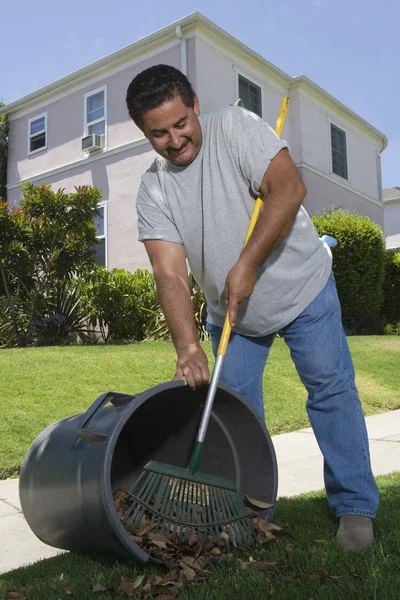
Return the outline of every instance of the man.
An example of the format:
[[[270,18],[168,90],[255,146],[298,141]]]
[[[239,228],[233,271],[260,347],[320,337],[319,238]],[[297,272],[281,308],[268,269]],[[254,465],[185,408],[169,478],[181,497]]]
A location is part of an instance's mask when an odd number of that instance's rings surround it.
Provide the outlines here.
[[[341,312],[331,268],[331,251],[320,239],[302,204],[306,191],[284,141],[259,117],[239,107],[228,107],[200,117],[199,101],[186,77],[172,66],[158,65],[141,72],[129,85],[126,101],[130,115],[159,155],[142,178],[137,200],[139,239],[144,243],[153,267],[159,297],[177,353],[176,379],[185,378],[189,386],[196,388],[210,381],[207,359],[198,341],[188,285],[186,257],[195,278],[204,292],[208,307],[207,326],[216,353],[226,310],[229,314],[232,332],[220,380],[243,395],[264,419],[262,377],[269,350],[277,331],[282,333],[300,377],[308,392],[307,411],[324,459],[324,475],[329,504],[340,521],[337,537],[346,549],[365,548],[373,542],[373,521],[378,505],[378,490],[371,471],[366,427],[356,387],[352,361],[341,322]],[[253,233],[245,249],[243,244],[255,199],[260,192],[264,197],[264,205]]]

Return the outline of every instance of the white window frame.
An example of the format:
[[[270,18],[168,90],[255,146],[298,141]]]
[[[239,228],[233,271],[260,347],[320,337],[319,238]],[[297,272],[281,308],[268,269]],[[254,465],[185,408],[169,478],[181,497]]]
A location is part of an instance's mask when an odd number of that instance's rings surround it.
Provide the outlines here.
[[[330,159],[329,171],[330,175],[337,180],[351,184],[351,179],[349,159],[348,144],[348,130],[340,124],[336,122],[329,118],[328,117],[329,139],[329,161]],[[346,134],[346,150],[347,172],[347,179],[340,176],[333,172],[332,153],[332,146],[331,125],[333,125],[342,131]]]
[[[105,241],[105,267],[108,268],[108,223],[107,206],[107,202],[100,202],[98,205],[98,209],[103,208],[104,210],[103,222],[104,226],[104,234],[100,235],[96,234],[96,238],[100,240],[104,239]]]
[[[89,136],[89,126],[94,125],[104,120],[105,124],[104,143],[104,148],[102,149],[103,153],[107,148],[107,85],[102,86],[102,87],[92,90],[84,95],[84,128],[83,137]],[[88,98],[100,92],[104,92],[104,117],[95,121],[88,123],[87,120],[87,104]],[[86,156],[90,153],[85,152]]]
[[[234,71],[236,75],[236,99],[240,98],[239,89],[239,76],[241,76],[248,81],[254,85],[260,88],[261,92],[261,117],[259,118],[264,118],[264,95],[265,87],[257,80],[253,77],[235,67],[234,66]]]
[[[28,120],[28,143],[27,150],[29,155],[35,154],[42,151],[47,150],[48,135],[47,118],[47,111],[38,115],[36,115]],[[45,141],[45,145],[42,147],[31,151],[31,139],[38,135],[38,133],[34,134],[31,134],[31,123],[38,120],[44,117],[45,127],[44,125]]]

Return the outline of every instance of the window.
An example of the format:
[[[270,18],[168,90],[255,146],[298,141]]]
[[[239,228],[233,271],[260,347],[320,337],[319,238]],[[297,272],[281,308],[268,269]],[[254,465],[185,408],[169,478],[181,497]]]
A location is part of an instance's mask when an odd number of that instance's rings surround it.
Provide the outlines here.
[[[249,81],[239,74],[239,96],[244,102],[246,108],[261,117],[262,117],[262,109],[261,92],[261,88]]]
[[[95,134],[106,135],[106,87],[98,89],[85,95],[85,103],[84,107],[85,115],[85,135]]]
[[[95,262],[100,266],[106,266],[107,262],[106,257],[107,257],[106,228],[106,208],[105,204],[99,206],[98,210],[98,214],[95,220],[95,224],[97,231],[97,242],[94,246],[94,252],[95,250],[94,258]]]
[[[28,155],[36,152],[47,148],[47,112],[33,118],[29,119],[28,124]]]
[[[332,123],[330,124],[331,140],[332,173],[348,180],[347,150],[346,132]]]

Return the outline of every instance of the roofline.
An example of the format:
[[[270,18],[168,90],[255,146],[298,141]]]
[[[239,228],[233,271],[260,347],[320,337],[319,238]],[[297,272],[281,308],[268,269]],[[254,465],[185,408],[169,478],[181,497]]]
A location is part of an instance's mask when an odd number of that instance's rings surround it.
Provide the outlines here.
[[[176,38],[176,27],[179,26],[183,29],[190,29],[199,24],[254,60],[281,80],[287,85],[290,91],[299,87],[312,90],[324,98],[360,125],[365,128],[382,142],[381,152],[387,147],[388,141],[387,137],[381,132],[304,75],[292,77],[274,65],[201,14],[196,11],[142,38],[137,41],[55,81],[11,103],[0,108],[0,113],[12,114],[30,106],[34,107],[38,100],[44,101],[56,91],[77,85],[83,81],[88,74],[92,76],[96,73],[105,72],[111,68],[114,63],[119,63],[126,57],[132,58],[132,54],[140,54],[145,52],[149,46],[155,46],[161,39],[165,42]]]
[[[384,151],[388,144],[388,138],[383,133],[346,106],[319,86],[305,75],[301,75],[292,78],[291,89],[295,89],[298,87],[302,87],[309,88],[333,104],[339,109],[345,113],[362,126],[368,130],[382,141],[382,146],[380,152]]]
[[[386,204],[393,204],[400,203],[400,194],[399,196],[385,199],[384,197],[383,199],[383,203]]]

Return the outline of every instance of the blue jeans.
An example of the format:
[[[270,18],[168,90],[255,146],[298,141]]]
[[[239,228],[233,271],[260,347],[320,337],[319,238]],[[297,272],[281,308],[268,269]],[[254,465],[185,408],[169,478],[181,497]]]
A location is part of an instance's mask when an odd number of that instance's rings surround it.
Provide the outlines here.
[[[329,503],[337,518],[348,513],[374,518],[379,502],[378,489],[371,470],[368,439],[364,417],[355,382],[354,367],[341,320],[341,311],[334,278],[332,273],[324,289],[296,319],[280,331],[288,346],[299,376],[308,393],[306,408],[315,435],[324,458],[324,479]],[[232,332],[222,370],[221,381],[246,398],[265,420],[262,389],[263,372],[275,334],[259,337],[248,337]],[[216,355],[222,328],[207,323],[207,330],[211,335],[213,350]]]

